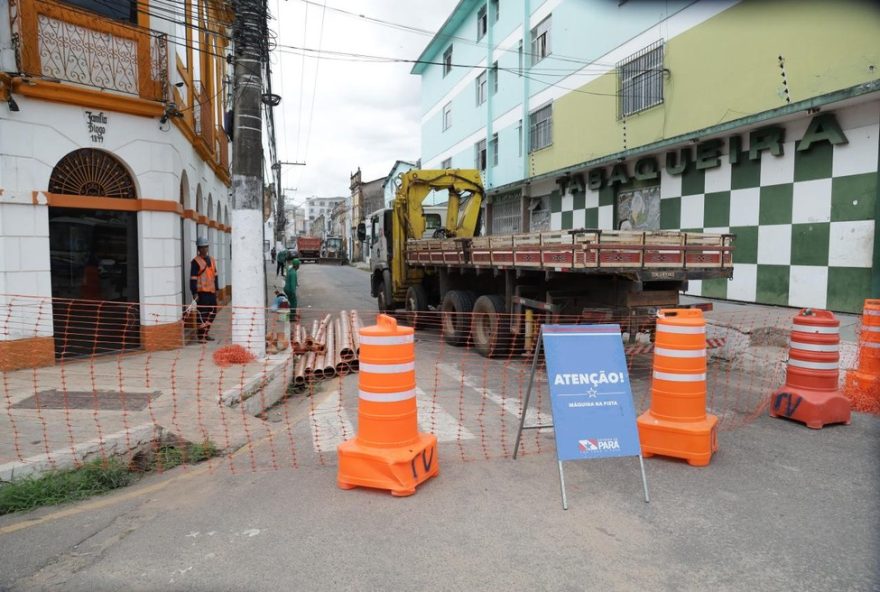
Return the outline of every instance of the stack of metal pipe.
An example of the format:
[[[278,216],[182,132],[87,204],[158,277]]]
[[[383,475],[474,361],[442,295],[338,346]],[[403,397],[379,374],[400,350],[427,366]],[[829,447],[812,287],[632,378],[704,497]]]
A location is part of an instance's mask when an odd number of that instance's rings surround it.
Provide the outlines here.
[[[337,376],[344,376],[359,369],[359,332],[363,325],[356,311],[341,311],[337,317],[329,313],[320,319],[313,320],[310,328],[303,324],[297,322],[291,332],[292,349],[296,357],[294,364],[294,387],[300,387]]]

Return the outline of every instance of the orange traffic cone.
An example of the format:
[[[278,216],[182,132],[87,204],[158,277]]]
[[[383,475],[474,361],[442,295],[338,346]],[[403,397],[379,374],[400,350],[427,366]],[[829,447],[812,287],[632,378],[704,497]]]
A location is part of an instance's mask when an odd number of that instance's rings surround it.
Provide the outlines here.
[[[394,496],[406,496],[414,494],[416,486],[439,473],[436,435],[418,433],[413,328],[398,327],[395,319],[386,315],[377,315],[377,325],[360,329],[360,356],[358,427],[358,437],[338,445],[338,486],[344,490],[360,486],[390,490]]]
[[[785,384],[771,396],[769,413],[771,417],[785,417],[805,424],[812,429],[821,429],[824,425],[836,423],[850,424],[851,413],[849,401],[839,392],[839,322],[831,311],[802,309],[793,320]]]
[[[637,421],[643,456],[659,455],[685,459],[692,466],[707,466],[717,448],[717,416],[706,414],[706,373],[707,369],[705,323],[701,309],[672,309],[661,310],[657,321],[650,410],[641,415]]]
[[[867,409],[862,409],[856,404],[857,409],[863,411],[880,408],[880,299],[866,299],[864,305],[861,331],[859,341],[859,362],[858,369],[847,372],[845,384],[845,393],[850,400],[854,402],[858,401]]]

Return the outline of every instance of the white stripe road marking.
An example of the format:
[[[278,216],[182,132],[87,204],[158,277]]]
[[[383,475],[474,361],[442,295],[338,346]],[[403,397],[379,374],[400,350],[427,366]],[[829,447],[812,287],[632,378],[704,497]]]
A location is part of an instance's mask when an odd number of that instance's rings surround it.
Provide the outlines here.
[[[418,414],[418,422],[422,431],[435,434],[439,442],[454,442],[460,440],[472,440],[475,436],[451,415],[438,405],[434,405],[430,396],[423,389],[416,387]]]
[[[472,379],[465,377],[463,381],[461,372],[453,366],[443,363],[438,363],[437,366],[441,371],[454,381],[474,390],[486,399],[500,406],[506,412],[520,419],[520,402],[518,398],[503,397],[491,389],[482,387]],[[526,426],[552,423],[552,419],[549,414],[538,410],[531,406],[526,411]]]
[[[361,334],[359,340],[361,345],[402,345],[414,343],[414,338],[413,334],[396,336],[370,336]]]
[[[806,333],[829,334],[839,334],[839,327],[825,327],[813,326],[801,324],[794,320],[792,327],[792,331]]]
[[[705,334],[705,326],[683,326],[663,324],[659,322],[656,325],[656,332],[658,333],[689,334]]]
[[[687,382],[706,381],[706,373],[696,374],[678,374],[655,371],[653,373],[653,377],[662,380],[674,382]]]
[[[804,343],[792,340],[790,342],[790,348],[804,351],[821,352],[839,352],[839,344],[814,344]]]
[[[417,395],[414,389],[400,392],[384,393],[375,393],[359,390],[359,398],[363,400],[374,402],[383,403],[405,401],[413,398]]]
[[[706,356],[706,349],[692,350],[678,350],[655,347],[655,354],[668,357],[681,358],[698,358]]]
[[[415,367],[415,362],[410,362],[402,364],[374,364],[361,361],[359,364],[359,368],[361,372],[365,372],[379,374],[393,374],[414,371]]]
[[[354,438],[356,433],[346,411],[341,405],[341,393],[338,388],[310,413],[310,426],[312,433],[312,441],[315,452],[336,452],[336,447],[346,439]]]
[[[807,369],[820,370],[839,370],[839,362],[828,363],[803,361],[792,358],[788,360],[788,365]]]

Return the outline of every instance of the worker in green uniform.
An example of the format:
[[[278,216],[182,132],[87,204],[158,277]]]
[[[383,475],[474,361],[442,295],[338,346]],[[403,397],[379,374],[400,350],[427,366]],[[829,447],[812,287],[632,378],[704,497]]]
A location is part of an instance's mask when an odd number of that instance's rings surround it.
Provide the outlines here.
[[[298,318],[297,309],[297,271],[300,266],[300,261],[297,257],[289,261],[289,265],[283,290],[289,302],[291,311],[290,316],[291,322]]]

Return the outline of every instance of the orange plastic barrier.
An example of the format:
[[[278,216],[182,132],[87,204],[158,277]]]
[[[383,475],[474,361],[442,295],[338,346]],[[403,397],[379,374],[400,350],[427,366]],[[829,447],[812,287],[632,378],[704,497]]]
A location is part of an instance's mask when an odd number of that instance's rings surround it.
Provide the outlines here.
[[[831,311],[802,309],[793,319],[791,338],[785,385],[775,391],[771,397],[769,413],[771,417],[785,417],[805,424],[812,429],[820,429],[825,425],[837,423],[849,424],[851,416],[849,401],[838,391],[839,379],[839,322]]]
[[[847,372],[845,384],[845,393],[851,401],[860,401],[868,407],[875,409],[880,405],[880,299],[866,299],[864,305],[861,332],[859,342],[859,361],[858,368]]]
[[[706,378],[707,368],[705,322],[701,309],[672,309],[661,311],[657,321],[650,409],[639,417],[637,421],[643,454],[647,457],[659,455],[685,459],[692,466],[707,466],[717,448],[717,417],[706,413]]]
[[[344,490],[360,486],[390,490],[395,497],[412,495],[418,485],[439,473],[436,436],[418,432],[415,371],[414,334],[412,327],[398,327],[396,319],[386,315],[377,315],[377,325],[360,329],[360,363],[357,437],[338,446],[338,486]]]

